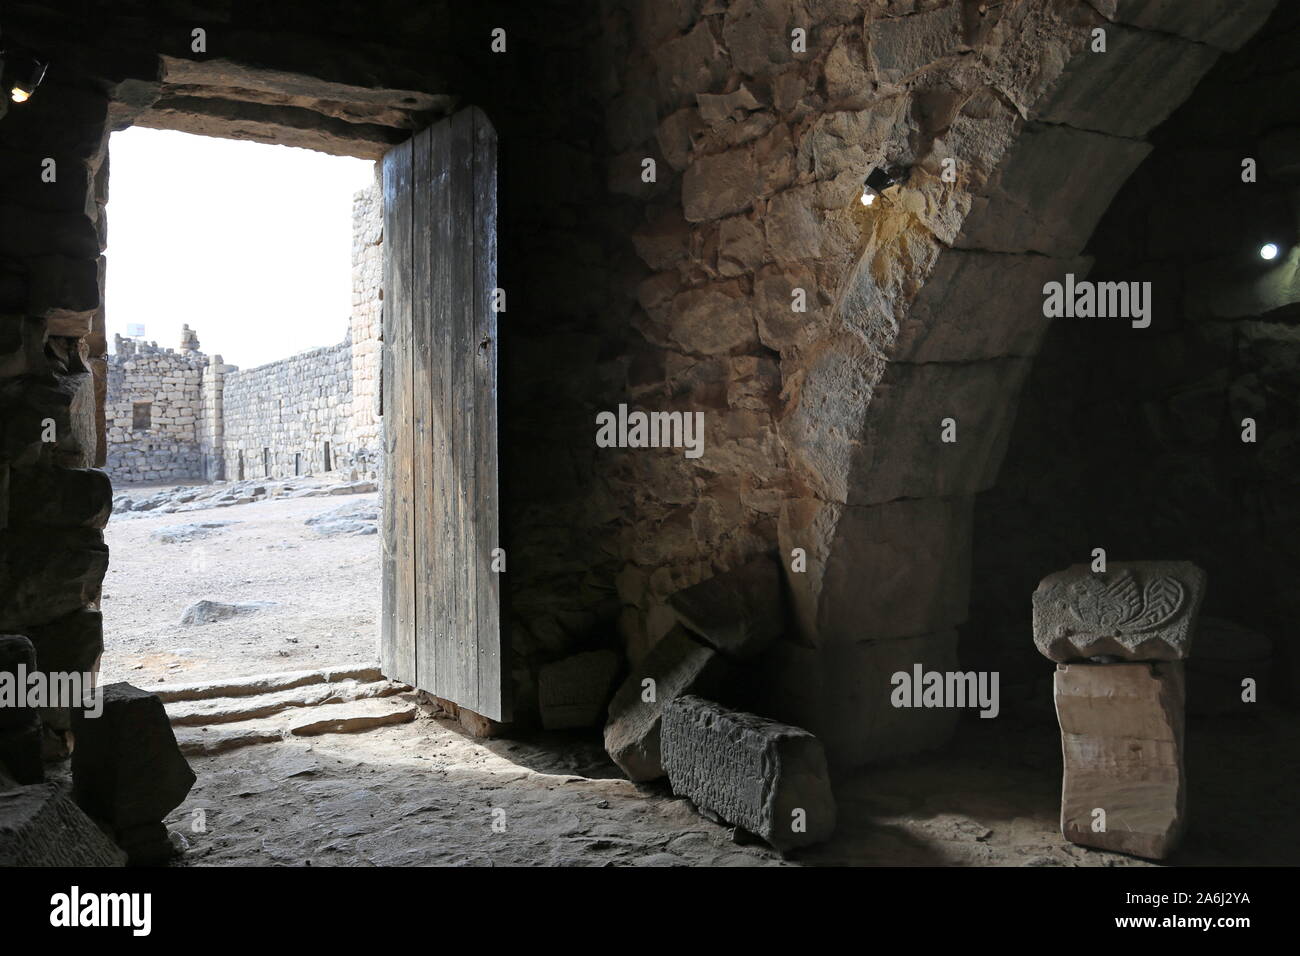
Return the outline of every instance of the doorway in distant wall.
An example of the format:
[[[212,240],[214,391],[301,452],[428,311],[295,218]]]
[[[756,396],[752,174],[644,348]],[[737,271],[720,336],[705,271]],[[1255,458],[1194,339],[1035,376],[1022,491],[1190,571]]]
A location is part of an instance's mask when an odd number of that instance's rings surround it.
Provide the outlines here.
[[[117,346],[109,358],[107,465],[120,504],[105,532],[112,556],[101,599],[106,636],[102,677],[147,685],[367,664],[378,658],[381,606],[379,477],[384,457],[377,396],[382,266],[382,201],[375,163],[290,148],[134,127],[110,138],[112,180],[106,302],[108,338]]]

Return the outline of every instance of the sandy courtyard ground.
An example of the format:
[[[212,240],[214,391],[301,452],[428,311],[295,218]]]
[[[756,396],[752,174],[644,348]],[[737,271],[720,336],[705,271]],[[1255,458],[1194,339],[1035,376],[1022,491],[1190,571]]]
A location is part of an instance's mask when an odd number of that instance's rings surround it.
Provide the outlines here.
[[[373,494],[277,499],[186,512],[114,514],[105,531],[111,562],[103,585],[104,653],[101,672],[104,682],[127,680],[138,687],[377,661],[380,584],[378,535],[322,535],[304,521],[328,512],[376,502]],[[205,624],[181,625],[182,611],[204,599],[228,603],[269,602],[273,605],[251,614]],[[201,530],[191,541],[154,541],[156,532],[213,521],[231,524]]]

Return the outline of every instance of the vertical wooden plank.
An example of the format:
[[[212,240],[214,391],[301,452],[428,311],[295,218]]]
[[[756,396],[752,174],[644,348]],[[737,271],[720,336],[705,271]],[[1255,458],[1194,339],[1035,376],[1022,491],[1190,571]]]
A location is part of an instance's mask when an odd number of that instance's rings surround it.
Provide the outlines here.
[[[429,201],[431,225],[426,261],[430,274],[430,383],[431,419],[434,425],[431,437],[431,478],[429,563],[420,571],[425,577],[428,620],[425,627],[426,651],[432,664],[433,682],[426,686],[435,695],[459,702],[455,682],[455,583],[452,570],[457,559],[454,534],[457,518],[454,495],[452,427],[454,418],[450,357],[450,303],[454,296],[454,277],[448,266],[448,252],[457,239],[451,218],[449,175],[447,165],[450,125],[444,119],[428,131],[430,164]]]
[[[474,294],[473,245],[474,225],[472,116],[466,110],[451,117],[448,159],[450,214],[454,240],[446,251],[450,274],[449,319],[451,375],[453,402],[452,445],[456,518],[454,548],[456,559],[451,569],[455,590],[455,685],[459,695],[455,699],[476,712],[480,706],[477,691],[477,633],[471,612],[476,581],[476,556],[473,543],[475,515],[471,469],[474,458],[474,399],[472,369],[474,342],[473,302]]]
[[[416,643],[413,582],[414,554],[411,472],[412,352],[411,346],[412,210],[412,147],[410,141],[389,151],[383,159],[385,270],[384,345],[386,400],[384,404],[385,466],[383,561],[383,611],[381,631],[381,661],[387,677],[407,682],[416,681]]]
[[[430,130],[425,130],[413,137],[412,284],[412,462],[414,562],[412,570],[416,624],[416,687],[429,688],[438,686],[438,675],[432,651],[438,644],[438,610],[431,586],[437,579],[430,571],[436,566],[434,490],[435,451],[437,354],[432,339],[434,322],[431,259],[433,255],[434,191]]]
[[[472,612],[477,636],[479,712],[495,720],[511,720],[511,682],[509,646],[502,631],[500,617],[501,575],[492,570],[492,550],[500,545],[498,487],[498,384],[498,317],[491,300],[497,281],[497,141],[495,129],[481,109],[470,108],[473,128],[474,270],[474,334],[473,373],[475,456],[473,467],[473,495],[476,518],[475,566],[478,572]]]

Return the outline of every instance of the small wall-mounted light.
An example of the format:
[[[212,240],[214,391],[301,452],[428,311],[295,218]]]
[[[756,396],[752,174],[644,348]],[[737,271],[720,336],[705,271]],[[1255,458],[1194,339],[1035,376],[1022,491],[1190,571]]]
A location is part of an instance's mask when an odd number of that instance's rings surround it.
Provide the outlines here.
[[[11,100],[19,104],[26,102],[33,94],[43,79],[48,65],[47,63],[29,54],[10,51],[5,51],[3,55],[2,75]]]
[[[886,170],[877,167],[872,169],[864,181],[860,202],[865,206],[871,206],[882,193],[889,187],[897,184],[898,180]]]
[[[1275,243],[1269,242],[1262,245],[1259,250],[1259,254],[1262,259],[1270,261],[1277,258],[1280,253],[1280,247]]]

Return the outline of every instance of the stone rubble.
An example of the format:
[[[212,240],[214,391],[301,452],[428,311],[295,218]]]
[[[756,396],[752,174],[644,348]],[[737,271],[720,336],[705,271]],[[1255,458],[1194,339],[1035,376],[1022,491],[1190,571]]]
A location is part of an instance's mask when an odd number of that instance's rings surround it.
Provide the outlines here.
[[[103,712],[93,718],[80,709],[73,709],[72,729],[77,742],[72,754],[73,799],[93,818],[107,826],[129,846],[131,863],[152,863],[166,858],[173,851],[164,831],[158,832],[157,825],[185,799],[196,779],[179,748],[161,700],[157,696],[122,682],[102,687]]]
[[[818,739],[805,730],[723,707],[711,701],[689,694],[673,698],[664,705],[661,735],[663,765],[674,793],[690,798],[698,807],[712,812],[784,851],[821,842],[829,838],[835,828],[836,808],[824,755]]]
[[[714,694],[727,669],[726,663],[715,650],[695,641],[684,628],[677,626],[662,638],[638,665],[633,666],[610,703],[604,733],[605,750],[630,779],[637,782],[652,780],[665,775],[661,759],[660,733],[663,708],[667,701],[685,693]]]

